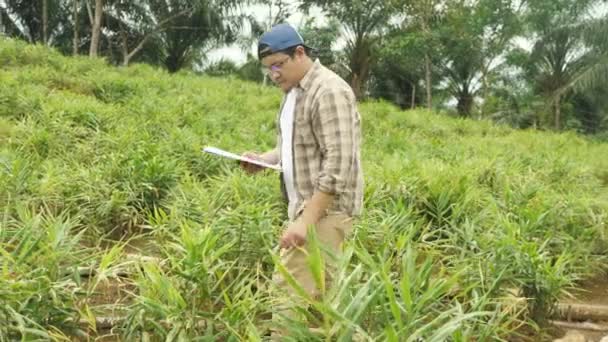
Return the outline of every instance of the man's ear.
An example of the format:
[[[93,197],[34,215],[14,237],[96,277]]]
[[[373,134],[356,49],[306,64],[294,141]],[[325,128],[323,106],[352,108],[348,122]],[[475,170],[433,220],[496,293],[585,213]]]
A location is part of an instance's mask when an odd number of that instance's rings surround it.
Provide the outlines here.
[[[296,47],[296,53],[300,58],[304,57],[306,53],[305,54],[305,50],[304,47],[300,45],[301,46]]]

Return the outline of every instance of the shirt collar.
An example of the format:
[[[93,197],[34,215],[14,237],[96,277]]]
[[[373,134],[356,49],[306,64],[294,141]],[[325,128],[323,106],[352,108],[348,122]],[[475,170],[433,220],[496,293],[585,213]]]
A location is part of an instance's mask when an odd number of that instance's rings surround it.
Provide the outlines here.
[[[315,75],[320,68],[321,66],[319,59],[318,60],[317,58],[311,67],[300,81],[298,85],[299,87],[305,91],[309,89],[314,79]]]

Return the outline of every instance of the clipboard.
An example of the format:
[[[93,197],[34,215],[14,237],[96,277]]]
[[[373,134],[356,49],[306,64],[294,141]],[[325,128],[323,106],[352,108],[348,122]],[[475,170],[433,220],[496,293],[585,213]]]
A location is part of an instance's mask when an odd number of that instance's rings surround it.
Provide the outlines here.
[[[265,162],[249,158],[229,152],[215,147],[208,146],[203,149],[203,152],[231,159],[242,161],[263,167],[279,171],[283,170],[280,165],[276,165],[265,163]]]

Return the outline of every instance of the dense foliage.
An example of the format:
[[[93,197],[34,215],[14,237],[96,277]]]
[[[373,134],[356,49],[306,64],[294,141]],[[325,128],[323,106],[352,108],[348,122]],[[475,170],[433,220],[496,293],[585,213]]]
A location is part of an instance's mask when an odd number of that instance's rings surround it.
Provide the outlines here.
[[[604,95],[608,89],[608,21],[606,0],[273,0],[223,1],[205,0],[58,0],[50,1],[0,0],[0,34],[58,48],[65,54],[102,56],[115,65],[145,62],[175,72],[183,69],[203,71],[210,75],[234,74],[243,79],[267,83],[254,56],[257,38],[274,24],[288,21],[296,25],[310,46],[317,48],[317,57],[348,81],[359,99],[384,99],[405,108],[425,107],[429,110],[444,110],[456,116],[491,120],[518,128],[538,128],[575,131],[604,139],[608,137],[608,105]],[[227,44],[240,47],[247,58],[242,66],[226,60],[211,60],[208,53]],[[305,16],[295,20],[294,14]]]
[[[276,239],[286,215],[274,172],[252,177],[243,174],[234,163],[200,153],[205,144],[237,151],[272,148],[275,137],[273,120],[282,95],[276,89],[228,78],[209,78],[187,73],[172,74],[144,65],[114,68],[97,59],[65,57],[54,50],[13,40],[0,39],[0,322],[0,340],[66,339],[79,335],[104,333],[94,319],[111,314],[122,316],[112,331],[128,340],[138,337],[183,340],[195,339],[259,340],[269,328],[273,288],[269,279],[275,266]],[[353,337],[386,340],[464,341],[504,339],[544,321],[555,300],[579,279],[599,270],[608,246],[608,171],[608,145],[567,133],[516,130],[484,121],[451,118],[420,110],[402,111],[388,103],[372,101],[360,104],[364,128],[365,210],[347,247],[344,264],[336,276],[337,286],[321,300],[308,299],[316,310],[308,313],[320,328],[314,338],[299,322],[287,322],[299,342],[305,338],[349,340]],[[126,287],[102,304],[98,299],[102,290],[118,282]],[[128,250],[158,259],[125,259]],[[310,263],[315,270],[323,268],[313,252]]]

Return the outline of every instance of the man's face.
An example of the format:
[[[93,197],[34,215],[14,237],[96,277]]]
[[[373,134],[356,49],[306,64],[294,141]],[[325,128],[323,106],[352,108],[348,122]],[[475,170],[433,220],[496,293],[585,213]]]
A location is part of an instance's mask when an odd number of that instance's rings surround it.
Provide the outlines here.
[[[301,59],[302,59],[300,48],[299,46],[292,58],[290,56],[284,53],[276,53],[265,57],[260,61],[266,70],[271,80],[281,88],[285,92],[287,92],[295,86],[296,86],[303,76]]]

